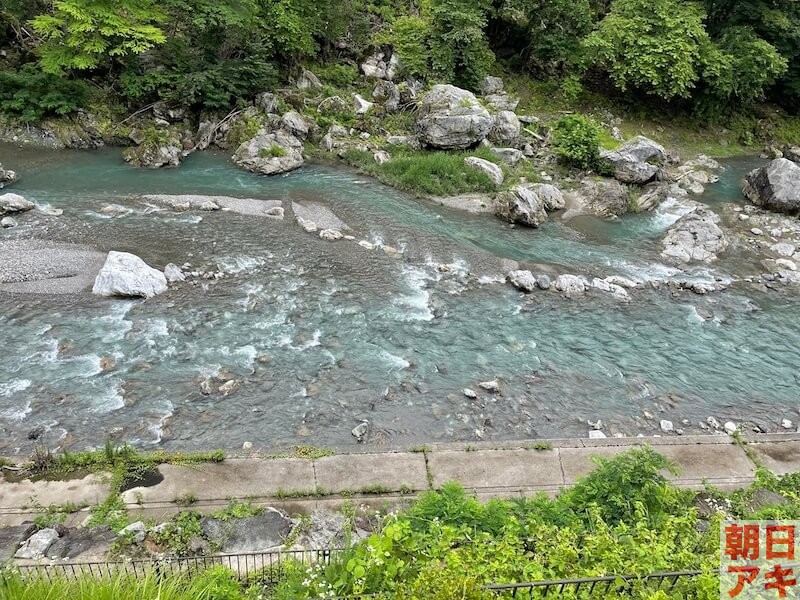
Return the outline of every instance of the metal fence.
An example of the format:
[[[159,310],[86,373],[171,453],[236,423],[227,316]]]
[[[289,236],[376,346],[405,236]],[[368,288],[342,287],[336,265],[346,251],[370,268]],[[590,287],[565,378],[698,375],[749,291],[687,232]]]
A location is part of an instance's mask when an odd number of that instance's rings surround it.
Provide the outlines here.
[[[96,562],[73,562],[21,565],[14,566],[23,576],[30,575],[43,577],[49,581],[59,577],[76,578],[85,574],[101,577],[108,577],[124,574],[140,576],[146,573],[165,574],[175,574],[207,569],[211,567],[221,565],[231,570],[241,579],[252,578],[267,585],[278,584],[282,574],[282,566],[287,560],[308,564],[329,564],[334,556],[343,550],[339,549],[325,549],[323,550],[292,550],[269,552],[245,553],[190,557]]]
[[[49,581],[60,577],[75,578],[86,574],[99,577],[109,577],[122,574],[141,576],[147,574],[171,574],[186,573],[221,565],[231,570],[242,579],[250,579],[269,587],[278,584],[283,574],[283,566],[286,561],[293,561],[305,564],[329,564],[344,549],[326,549],[322,550],[293,550],[191,557],[99,562],[77,562],[19,565],[15,567],[24,576],[41,577]],[[501,598],[534,599],[545,597],[557,597],[568,594],[602,598],[609,593],[625,594],[643,586],[654,591],[660,589],[671,590],[682,580],[689,580],[705,572],[698,570],[639,575],[623,575],[539,581],[522,583],[486,585],[482,588]],[[343,597],[338,600],[364,600],[377,597],[381,594],[363,594],[365,595]]]

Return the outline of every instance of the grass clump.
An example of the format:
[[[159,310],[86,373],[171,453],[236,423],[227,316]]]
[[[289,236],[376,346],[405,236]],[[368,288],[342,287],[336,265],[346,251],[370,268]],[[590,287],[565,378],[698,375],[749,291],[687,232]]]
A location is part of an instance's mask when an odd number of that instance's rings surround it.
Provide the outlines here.
[[[474,192],[491,192],[495,190],[495,186],[489,177],[484,173],[468,166],[463,162],[466,156],[477,156],[495,161],[498,159],[482,150],[473,152],[417,151],[406,148],[394,147],[389,150],[393,159],[381,165],[376,164],[371,152],[352,149],[347,150],[344,155],[345,161],[386,184],[401,190],[422,196],[449,196]]]
[[[263,508],[259,506],[254,505],[250,502],[242,502],[230,498],[228,506],[212,514],[213,517],[220,520],[227,521],[234,519],[239,519],[257,516],[263,513]]]
[[[286,156],[286,150],[280,146],[273,144],[268,148],[261,148],[259,151],[259,158],[276,158]]]

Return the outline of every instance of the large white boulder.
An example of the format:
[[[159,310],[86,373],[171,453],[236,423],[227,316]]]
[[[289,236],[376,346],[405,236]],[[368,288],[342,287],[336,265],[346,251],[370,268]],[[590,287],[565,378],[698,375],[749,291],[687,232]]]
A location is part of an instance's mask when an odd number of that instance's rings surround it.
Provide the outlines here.
[[[242,143],[236,151],[232,160],[238,165],[252,172],[267,175],[272,175],[288,172],[300,167],[305,163],[302,153],[303,143],[290,133],[280,131],[269,133],[262,128],[253,138]]]
[[[744,184],[743,193],[755,204],[782,212],[797,213],[800,209],[800,165],[785,158],[779,158],[772,161],[766,166],[754,170],[747,175]]]
[[[109,297],[113,296],[124,297],[151,297],[167,291],[167,281],[164,273],[147,265],[141,258],[130,253],[111,251],[108,255],[105,263],[96,278],[92,291],[96,295]]]
[[[448,84],[441,84],[435,86],[421,99],[418,112],[417,131],[421,142],[429,147],[448,149],[463,149],[474,145],[486,138],[494,123],[487,109],[483,107],[472,93]]]
[[[526,187],[519,185],[511,189],[498,194],[495,200],[495,215],[511,223],[517,223],[536,228],[541,226],[547,219],[547,214],[545,210],[545,199]]]
[[[464,160],[466,165],[485,174],[490,178],[494,185],[498,187],[501,186],[504,180],[504,175],[502,169],[496,164],[484,159],[477,157],[466,157]]]

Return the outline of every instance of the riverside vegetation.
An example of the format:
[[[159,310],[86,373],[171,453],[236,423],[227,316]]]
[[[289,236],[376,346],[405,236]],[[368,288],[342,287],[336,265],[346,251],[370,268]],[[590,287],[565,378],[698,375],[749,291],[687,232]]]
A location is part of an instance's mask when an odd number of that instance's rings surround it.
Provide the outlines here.
[[[687,598],[707,599],[718,598],[719,524],[725,518],[799,518],[798,473],[779,477],[759,468],[755,483],[746,489],[728,494],[711,488],[699,493],[673,487],[663,475],[674,466],[648,446],[608,459],[598,459],[596,469],[553,500],[542,494],[530,498],[479,502],[454,483],[420,496],[407,510],[386,514],[369,537],[351,544],[328,565],[311,566],[286,560],[278,573],[251,572],[243,582],[220,566],[194,575],[156,577],[152,572],[143,579],[121,576],[116,578],[44,581],[22,577],[11,569],[0,573],[0,591],[6,599],[74,598],[79,600],[141,598],[231,600],[250,598],[296,599],[371,594],[381,598],[428,599],[488,599],[503,596],[481,589],[488,584],[619,574],[634,575],[683,570],[702,570],[703,575],[679,580],[675,588],[664,592],[637,581],[629,597],[652,600]],[[222,515],[226,520],[249,516],[255,513],[253,507],[232,505]],[[191,512],[178,516],[174,523],[197,528]],[[589,598],[588,589],[576,594],[566,590],[559,597]],[[279,584],[267,588],[262,581],[278,576]],[[164,527],[159,535],[168,536],[178,528]],[[354,519],[353,509],[344,511],[347,519]]]
[[[10,0],[0,12],[0,110],[12,135],[19,124],[39,124],[69,146],[92,146],[100,141],[143,146],[133,161],[152,165],[154,148],[175,146],[180,150],[163,153],[157,164],[175,165],[186,146],[170,123],[188,119],[218,128],[223,115],[230,115],[221,127],[234,129],[226,145],[234,148],[257,133],[260,126],[251,115],[229,113],[247,107],[264,92],[293,82],[298,89],[277,99],[262,98],[262,107],[270,114],[289,104],[323,130],[336,124],[372,133],[378,146],[390,134],[410,131],[417,99],[426,85],[444,81],[478,92],[488,73],[503,72],[523,111],[555,114],[566,109],[592,113],[605,123],[609,107],[626,113],[621,128],[628,135],[649,126],[658,127],[673,145],[720,155],[768,144],[796,143],[800,127],[792,114],[800,103],[800,9],[793,0],[739,2],[659,0],[656,4],[642,0],[468,0],[424,0],[408,3],[391,0],[308,1],[206,0],[125,0],[121,3],[65,0],[56,3]],[[398,187],[430,195],[485,190],[491,186],[482,173],[466,174],[458,158],[410,151],[399,160],[366,169]],[[293,162],[281,140],[270,139],[255,150],[256,158]],[[122,117],[153,105],[165,107],[143,122]],[[401,79],[399,99],[394,85],[373,90],[369,78]],[[367,167],[361,156],[347,156],[345,160]],[[358,93],[355,108],[345,99]],[[328,103],[316,110],[317,95]],[[380,108],[364,99],[380,99]]]

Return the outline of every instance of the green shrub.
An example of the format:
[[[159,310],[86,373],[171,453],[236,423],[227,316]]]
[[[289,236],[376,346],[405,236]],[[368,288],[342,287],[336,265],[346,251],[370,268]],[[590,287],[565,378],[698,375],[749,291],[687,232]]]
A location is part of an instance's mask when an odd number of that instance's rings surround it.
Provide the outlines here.
[[[0,111],[28,122],[34,122],[50,116],[62,116],[70,114],[85,106],[88,98],[88,86],[82,81],[71,80],[58,76],[43,72],[33,65],[29,63],[18,70],[0,70]]]
[[[357,67],[349,64],[329,63],[313,65],[312,70],[324,84],[328,84],[339,89],[348,88],[354,85],[358,82],[360,75]]]
[[[600,144],[600,127],[594,120],[581,115],[575,114],[562,117],[555,125],[553,129],[553,147],[557,155],[566,163],[576,167],[585,169],[596,168],[600,166],[599,148]]]

